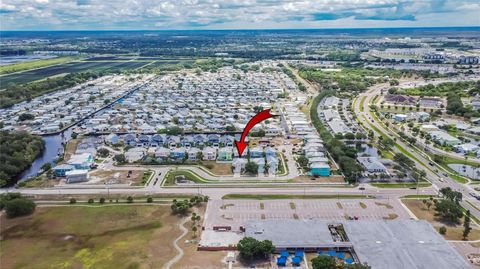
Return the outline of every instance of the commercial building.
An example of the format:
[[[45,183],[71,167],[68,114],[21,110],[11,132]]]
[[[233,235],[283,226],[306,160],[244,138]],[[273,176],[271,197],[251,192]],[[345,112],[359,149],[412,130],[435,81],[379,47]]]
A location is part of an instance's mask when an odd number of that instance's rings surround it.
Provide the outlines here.
[[[285,251],[295,251],[300,250],[308,252],[340,251],[349,253],[355,262],[367,263],[374,269],[408,269],[433,268],[439,269],[464,268],[471,268],[464,260],[443,238],[428,222],[421,220],[393,220],[389,221],[373,220],[341,221],[307,220],[257,220],[248,222],[245,227],[245,236],[252,237],[258,240],[271,240],[276,247],[278,252]]]
[[[441,131],[431,131],[430,134],[433,140],[439,144],[444,145],[448,145],[452,146],[460,144],[461,142],[460,140],[452,136],[445,132]]]
[[[372,173],[385,173],[387,170],[385,166],[375,157],[357,157],[357,161],[364,167],[367,172]]]

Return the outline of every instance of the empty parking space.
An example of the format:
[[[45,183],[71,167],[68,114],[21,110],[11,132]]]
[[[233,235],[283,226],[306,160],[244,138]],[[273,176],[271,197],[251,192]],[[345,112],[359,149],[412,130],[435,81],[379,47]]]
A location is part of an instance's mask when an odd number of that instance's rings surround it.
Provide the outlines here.
[[[407,219],[410,217],[398,200],[374,199],[334,199],[312,200],[302,199],[298,200],[211,200],[208,204],[204,225],[206,229],[212,229],[221,226],[230,226],[233,231],[238,230],[243,227],[248,220],[271,219],[313,219],[334,220],[357,219],[368,220],[391,219]]]

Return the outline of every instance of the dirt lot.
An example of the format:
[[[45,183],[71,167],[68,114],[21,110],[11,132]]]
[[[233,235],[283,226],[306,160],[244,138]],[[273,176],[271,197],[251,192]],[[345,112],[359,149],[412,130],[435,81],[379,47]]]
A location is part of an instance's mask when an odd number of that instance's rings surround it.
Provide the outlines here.
[[[430,210],[427,209],[421,200],[405,199],[401,201],[414,213],[417,218],[426,220],[434,226],[437,231],[441,226],[445,226],[447,229],[447,233],[443,236],[447,240],[462,240],[463,226],[463,218],[459,224],[445,223],[434,215],[435,214],[434,205],[431,206]],[[480,240],[480,231],[479,227],[475,227],[475,224],[472,223],[472,227],[473,226],[468,239],[471,241]]]
[[[216,163],[216,161],[203,161],[203,166],[207,168],[208,170],[214,174],[219,175],[233,175],[232,169],[232,165],[228,163]]]
[[[133,170],[128,178],[128,170],[114,170],[116,171],[108,170],[95,170],[89,173],[90,177],[89,183],[93,183],[97,184],[109,181],[113,184],[131,184],[129,183],[135,184],[141,182],[144,171],[138,170]]]
[[[80,140],[78,139],[70,139],[66,146],[64,158],[65,160],[69,160],[71,155],[73,155],[75,153],[78,143],[79,145]]]
[[[39,207],[32,216],[6,220],[4,215],[1,220],[2,251],[0,253],[0,265],[1,269],[14,268],[157,268],[175,256],[176,252],[173,247],[172,242],[182,232],[175,226],[179,221],[178,217],[170,215],[170,207],[156,205],[140,206],[136,205],[130,206],[124,206],[84,207],[76,206],[54,207]]]

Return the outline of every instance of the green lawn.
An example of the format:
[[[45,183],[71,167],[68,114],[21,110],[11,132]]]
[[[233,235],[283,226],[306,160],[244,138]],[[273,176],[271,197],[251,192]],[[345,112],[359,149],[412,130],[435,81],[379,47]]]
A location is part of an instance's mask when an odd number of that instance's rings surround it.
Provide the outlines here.
[[[458,175],[452,174],[451,174],[448,176],[460,183],[464,184],[468,183],[467,179],[465,179],[465,178]]]
[[[26,62],[22,62],[13,64],[0,66],[0,74],[6,74],[21,71],[37,68],[64,63],[72,61],[78,58],[74,57],[58,57],[56,58],[47,59],[39,60],[35,60]]]
[[[166,186],[171,186],[176,185],[175,182],[175,177],[180,176],[184,176],[185,178],[186,179],[196,183],[214,183],[219,181],[217,181],[207,180],[192,172],[187,170],[172,170],[167,173],[165,177],[164,184]]]
[[[364,110],[364,104],[366,97],[367,96],[363,96],[360,101],[360,111],[363,112]]]
[[[417,187],[417,183],[412,183],[414,182],[410,183],[371,183],[372,186],[380,188],[408,188]],[[424,182],[426,181],[422,182],[419,182],[418,187],[428,187],[432,185],[430,182]]]

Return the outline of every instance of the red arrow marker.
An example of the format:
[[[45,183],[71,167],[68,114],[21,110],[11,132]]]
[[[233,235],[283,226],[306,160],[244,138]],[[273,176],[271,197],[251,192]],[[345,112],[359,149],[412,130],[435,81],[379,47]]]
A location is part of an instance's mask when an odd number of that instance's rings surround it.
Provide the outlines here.
[[[236,146],[239,154],[240,157],[248,144],[245,141],[245,139],[250,130],[257,124],[269,118],[274,117],[279,115],[274,115],[270,114],[270,109],[268,109],[260,112],[253,117],[247,124],[243,131],[241,136],[240,141],[235,141]]]

